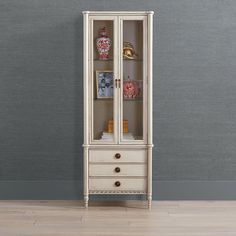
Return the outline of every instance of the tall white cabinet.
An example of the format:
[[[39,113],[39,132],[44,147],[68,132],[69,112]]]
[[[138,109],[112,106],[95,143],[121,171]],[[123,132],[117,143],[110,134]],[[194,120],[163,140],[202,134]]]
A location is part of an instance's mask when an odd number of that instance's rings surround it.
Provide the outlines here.
[[[84,142],[84,195],[85,207],[88,207],[89,196],[93,194],[142,194],[147,195],[148,207],[151,208],[152,192],[152,149],[153,145],[152,132],[152,69],[153,22],[153,11],[83,11],[84,23]]]

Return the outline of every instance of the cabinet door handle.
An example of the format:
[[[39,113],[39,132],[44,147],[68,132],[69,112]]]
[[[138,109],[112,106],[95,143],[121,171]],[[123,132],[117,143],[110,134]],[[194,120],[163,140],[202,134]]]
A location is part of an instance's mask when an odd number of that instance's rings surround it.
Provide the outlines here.
[[[120,181],[116,181],[115,184],[116,187],[119,187],[121,185]]]
[[[116,159],[120,159],[121,155],[120,153],[116,153],[115,156]]]
[[[121,80],[119,79],[115,79],[115,86],[116,88],[120,88],[121,84]]]
[[[120,172],[120,168],[118,167],[116,167],[115,170],[115,172],[119,173]]]

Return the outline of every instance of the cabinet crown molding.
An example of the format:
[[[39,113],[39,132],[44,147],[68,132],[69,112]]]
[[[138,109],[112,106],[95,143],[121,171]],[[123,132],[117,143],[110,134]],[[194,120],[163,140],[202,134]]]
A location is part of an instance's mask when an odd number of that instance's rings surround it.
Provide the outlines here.
[[[148,11],[82,11],[82,14],[86,14],[103,15],[141,15],[152,14],[153,16],[154,12],[155,11],[149,10],[151,11],[146,10]]]

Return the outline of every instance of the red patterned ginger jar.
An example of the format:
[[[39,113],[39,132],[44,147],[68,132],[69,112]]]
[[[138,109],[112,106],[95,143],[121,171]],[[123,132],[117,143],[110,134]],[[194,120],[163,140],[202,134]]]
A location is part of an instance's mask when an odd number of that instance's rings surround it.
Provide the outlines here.
[[[99,30],[99,36],[96,40],[96,45],[99,55],[99,59],[102,60],[107,60],[109,57],[109,51],[112,43],[111,39],[107,36],[106,28],[104,27]]]

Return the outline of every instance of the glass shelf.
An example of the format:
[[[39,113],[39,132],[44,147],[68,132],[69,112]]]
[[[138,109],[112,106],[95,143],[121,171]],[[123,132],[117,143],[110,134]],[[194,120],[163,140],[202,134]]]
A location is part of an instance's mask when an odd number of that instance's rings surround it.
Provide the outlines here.
[[[97,59],[98,58],[94,59],[94,61],[105,62],[109,61],[113,61],[113,59],[107,59],[105,60]]]
[[[142,62],[144,60],[142,59],[123,59],[123,61],[131,61]]]
[[[100,99],[96,98],[95,97],[94,101],[113,101],[113,98],[98,98]]]
[[[134,99],[123,99],[123,101],[137,101],[142,102],[143,100],[143,98],[136,98]]]
[[[100,99],[95,98],[94,101],[102,101],[100,102],[105,101],[110,101],[108,102],[113,101],[113,98],[106,98],[108,99],[98,98]],[[123,99],[123,101],[136,101],[139,102],[137,101],[141,102],[144,100],[141,98],[137,98],[135,99]]]
[[[123,59],[123,61],[130,61],[141,62],[144,60],[140,59]],[[99,60],[101,59],[94,59],[94,61],[105,62],[109,61],[113,61],[113,59]]]

